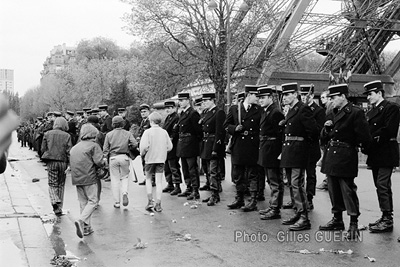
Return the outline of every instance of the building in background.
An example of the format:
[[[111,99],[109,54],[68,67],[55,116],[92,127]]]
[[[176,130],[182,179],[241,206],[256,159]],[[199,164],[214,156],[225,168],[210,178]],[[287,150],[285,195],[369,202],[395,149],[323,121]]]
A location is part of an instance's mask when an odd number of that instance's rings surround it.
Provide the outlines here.
[[[42,79],[43,78],[48,75],[57,73],[59,71],[65,68],[72,62],[75,60],[76,52],[76,47],[69,47],[64,43],[61,45],[55,46],[50,52],[50,56],[46,58],[46,60],[43,64],[43,69],[41,72]]]
[[[8,92],[13,94],[14,92],[14,70],[8,69],[0,69],[0,92]]]

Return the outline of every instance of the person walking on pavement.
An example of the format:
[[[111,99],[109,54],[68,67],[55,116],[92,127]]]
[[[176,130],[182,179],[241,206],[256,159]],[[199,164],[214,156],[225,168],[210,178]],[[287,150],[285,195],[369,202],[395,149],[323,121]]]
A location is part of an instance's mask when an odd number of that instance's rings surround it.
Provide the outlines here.
[[[371,168],[374,182],[376,189],[380,208],[383,216],[375,222],[369,224],[369,230],[373,233],[389,232],[393,230],[393,202],[391,184],[391,179],[393,168],[399,166],[399,147],[396,139],[400,121],[400,113],[399,106],[394,103],[388,101],[384,99],[385,94],[382,82],[380,80],[370,82],[364,85],[365,93],[367,96],[368,102],[372,105],[372,109],[366,114],[372,139],[371,145],[367,151],[368,158],[366,163]]]
[[[239,101],[238,105],[231,106],[226,119],[224,123],[224,127],[231,136],[231,145],[232,177],[236,186],[236,196],[234,201],[227,207],[231,209],[238,209],[243,207],[243,211],[255,211],[257,207],[258,177],[258,168],[257,164],[259,151],[259,129],[261,114],[261,109],[257,104],[258,100],[257,96],[258,92],[258,86],[254,85],[245,85],[245,98],[243,102]],[[244,195],[250,183],[250,188],[251,200],[245,207],[244,199]]]
[[[182,110],[180,114],[178,123],[177,124],[177,129],[179,136],[176,155],[181,158],[182,168],[184,178],[186,186],[186,190],[178,195],[180,197],[185,197],[189,200],[200,199],[199,188],[200,180],[197,159],[199,155],[199,145],[202,135],[201,125],[199,123],[200,117],[199,113],[190,106],[190,94],[182,92],[178,94],[179,105]]]
[[[201,160],[205,162],[207,166],[208,176],[210,180],[210,184],[209,186],[212,192],[211,196],[202,201],[207,203],[208,206],[213,206],[220,201],[219,193],[221,186],[220,167],[219,169],[220,159],[225,157],[225,148],[224,144],[225,136],[225,131],[223,127],[223,124],[226,118],[225,112],[217,107],[215,103],[215,93],[204,93],[202,96],[204,106],[206,111],[201,121],[203,136],[203,141],[201,144],[201,149],[200,154]]]
[[[315,196],[317,179],[316,168],[317,163],[321,157],[321,151],[318,137],[310,143],[310,148],[308,156],[308,163],[306,169],[306,192],[308,204],[308,209],[313,211],[314,207],[313,202],[313,197]],[[312,117],[315,119],[318,132],[319,134],[323,127],[325,120],[325,113],[323,109],[318,105],[314,102],[314,84],[308,85],[300,85],[300,90],[301,100],[304,104],[309,106],[312,112]]]
[[[295,231],[307,230],[311,228],[311,224],[308,218],[308,205],[304,186],[305,178],[305,172],[308,162],[308,156],[310,148],[309,144],[318,138],[318,132],[316,122],[309,106],[304,104],[298,100],[298,83],[282,84],[283,104],[288,106],[289,109],[284,121],[280,124],[284,126],[284,142],[282,148],[281,163],[281,167],[285,169],[289,185],[291,201],[295,210],[295,215],[288,219],[282,221],[282,225],[290,225],[288,230]]]
[[[145,159],[146,182],[146,186],[148,199],[148,203],[145,209],[149,211],[153,209],[157,212],[161,212],[162,179],[164,170],[164,165],[167,158],[167,154],[172,148],[172,143],[168,134],[167,131],[160,127],[162,120],[161,116],[158,112],[154,112],[149,115],[149,119],[151,127],[143,133],[140,143],[140,156]],[[153,175],[155,175],[156,183],[156,205],[153,204],[152,187],[151,180]]]
[[[351,104],[348,100],[349,89],[347,84],[329,86],[329,95],[332,99],[333,106],[337,111],[332,120],[327,120],[321,133],[321,144],[328,146],[322,161],[321,172],[327,175],[328,179],[328,190],[332,205],[333,218],[325,225],[320,226],[319,229],[323,231],[343,230],[345,229],[342,216],[342,212],[346,210],[350,218],[350,225],[347,234],[347,240],[357,240],[359,237],[358,222],[358,218],[360,214],[359,207],[359,202],[357,194],[357,187],[354,180],[358,173],[358,154],[357,147],[359,146],[363,149],[368,149],[372,139],[368,127],[368,123],[362,109]]]
[[[44,133],[42,144],[41,143],[42,159],[47,163],[49,194],[51,203],[54,212],[57,216],[61,216],[63,204],[66,173],[65,174],[69,161],[69,153],[72,146],[71,140],[71,136],[67,133],[68,129],[67,121],[61,116],[54,120],[53,129]]]
[[[72,183],[77,189],[78,200],[80,205],[80,216],[79,220],[75,221],[76,232],[78,237],[82,238],[93,233],[93,230],[91,226],[91,218],[93,213],[97,206],[99,200],[98,195],[98,184],[97,169],[104,165],[102,150],[96,140],[99,131],[91,124],[89,123],[82,125],[80,137],[81,138],[80,142],[71,149],[70,154],[70,164]]]
[[[281,219],[280,210],[282,205],[284,189],[283,178],[280,172],[280,161],[279,156],[282,150],[282,132],[283,128],[279,125],[280,121],[284,120],[284,116],[277,103],[274,103],[272,94],[273,92],[273,88],[268,86],[261,86],[258,90],[259,103],[262,109],[262,113],[260,121],[260,147],[259,151],[258,164],[264,168],[265,172],[271,192],[270,204],[268,208],[264,210],[260,210],[261,218],[263,220]]]
[[[129,160],[128,156],[129,150],[129,146],[137,147],[139,145],[131,133],[123,129],[124,119],[120,116],[115,116],[112,120],[112,127],[115,129],[106,134],[103,149],[104,160],[108,161],[111,181],[111,187],[114,200],[114,208],[120,208],[121,192],[122,194],[123,206],[127,206],[129,202],[128,195],[128,188],[129,182],[128,178],[129,172]]]
[[[163,127],[167,132],[172,142],[173,146],[172,150],[168,152],[167,157],[165,164],[164,171],[166,180],[168,185],[163,190],[164,193],[169,193],[174,196],[174,195],[178,195],[181,191],[180,185],[182,182],[181,171],[181,167],[179,163],[179,159],[176,155],[176,148],[179,136],[177,130],[177,123],[179,119],[179,116],[176,111],[176,105],[174,101],[165,101],[164,104],[166,113],[168,114],[165,120]]]

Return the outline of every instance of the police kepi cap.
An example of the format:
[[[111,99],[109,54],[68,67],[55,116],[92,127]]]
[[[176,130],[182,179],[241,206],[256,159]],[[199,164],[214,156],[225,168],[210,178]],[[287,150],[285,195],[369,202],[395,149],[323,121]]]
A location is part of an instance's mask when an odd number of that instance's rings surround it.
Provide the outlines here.
[[[165,107],[175,107],[176,105],[174,101],[165,101],[164,104]]]
[[[368,83],[364,84],[364,86],[365,92],[362,94],[368,94],[370,92],[376,91],[374,92],[382,91],[384,90],[382,81],[378,80],[374,81],[372,81]]]
[[[95,108],[90,111],[92,113],[90,114],[97,113],[99,112],[99,109]]]
[[[291,93],[297,92],[298,90],[298,84],[296,83],[286,83],[281,85],[282,89],[282,94]]]
[[[62,115],[62,113],[58,111],[54,111],[53,114],[53,115],[57,117],[61,117]]]
[[[76,114],[82,116],[84,113],[84,111],[77,111]]]
[[[147,104],[141,104],[139,107],[139,109],[140,111],[144,109],[150,110],[150,106]]]
[[[43,117],[37,117],[37,120],[42,121],[43,121]]]
[[[180,92],[182,93],[178,93],[178,99],[180,100],[185,99],[189,99],[190,97],[190,93],[186,92]]]
[[[243,101],[245,98],[245,92],[239,92],[241,93],[237,93],[236,96],[238,101]]]
[[[258,88],[258,97],[270,95],[272,94],[273,88],[267,85],[263,85]]]
[[[84,108],[82,109],[85,113],[86,112],[90,110],[92,109],[90,108]]]
[[[329,97],[342,94],[348,94],[349,90],[348,89],[348,85],[346,84],[340,84],[336,85],[332,85],[328,87],[329,93],[328,95]]]
[[[98,109],[101,110],[108,110],[108,105],[103,104],[105,105],[99,105]]]
[[[66,113],[72,116],[74,115],[74,112],[67,110]]]
[[[194,100],[194,105],[197,106],[201,105],[203,101],[203,99],[202,98],[198,98]]]
[[[118,108],[118,112],[125,112],[127,110],[124,108]]]
[[[314,85],[312,84],[308,84],[306,85],[300,85],[300,94],[309,94],[307,93],[313,94],[314,92]]]
[[[215,99],[216,97],[215,93],[203,93],[202,95],[202,99],[205,100]]]
[[[260,87],[257,85],[245,85],[245,92],[248,93],[256,94],[258,93],[257,89]]]

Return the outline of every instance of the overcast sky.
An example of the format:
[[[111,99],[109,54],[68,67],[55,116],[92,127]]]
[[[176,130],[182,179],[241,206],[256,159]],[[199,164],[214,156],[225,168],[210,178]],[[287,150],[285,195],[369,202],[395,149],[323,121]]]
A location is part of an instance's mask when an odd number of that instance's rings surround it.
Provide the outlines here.
[[[40,72],[43,68],[43,63],[53,47],[65,43],[69,46],[76,46],[80,40],[100,36],[112,39],[120,46],[127,47],[134,41],[134,37],[125,33],[122,29],[125,25],[121,18],[125,12],[129,12],[130,7],[118,0],[1,0],[0,31],[0,68],[14,69],[15,91],[21,95],[31,88],[40,84]],[[340,2],[329,0],[319,0],[319,10],[330,10],[340,7]],[[393,43],[390,48],[399,50],[399,41],[397,47]]]

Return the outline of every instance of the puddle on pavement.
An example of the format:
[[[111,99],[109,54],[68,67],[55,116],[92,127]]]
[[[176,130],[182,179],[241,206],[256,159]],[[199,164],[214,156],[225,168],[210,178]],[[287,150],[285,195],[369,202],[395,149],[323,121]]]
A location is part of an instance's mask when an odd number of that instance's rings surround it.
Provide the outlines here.
[[[1,263],[7,263],[7,266],[19,266],[23,267],[28,266],[28,265],[25,259],[24,261],[25,255],[24,257],[24,252],[16,246],[10,237],[8,237],[8,238],[0,240],[0,255]]]

